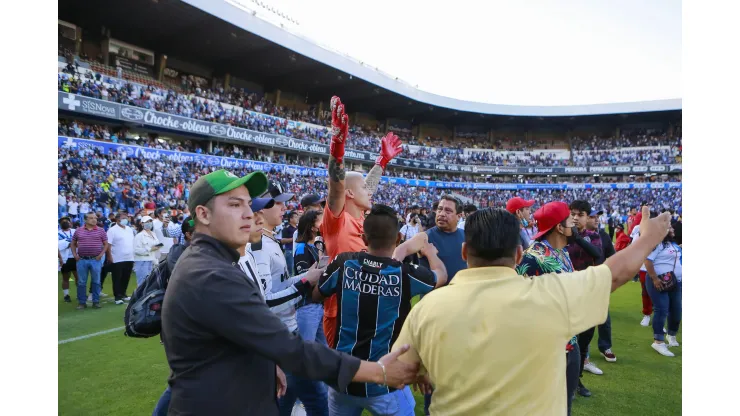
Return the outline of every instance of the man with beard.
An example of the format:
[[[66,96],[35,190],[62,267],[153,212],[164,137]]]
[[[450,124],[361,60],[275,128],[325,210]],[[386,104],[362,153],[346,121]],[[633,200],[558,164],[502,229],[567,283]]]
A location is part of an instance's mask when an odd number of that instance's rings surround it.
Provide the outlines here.
[[[61,270],[62,280],[62,286],[65,302],[69,303],[71,302],[71,298],[69,294],[69,282],[70,272],[73,275],[76,287],[78,280],[78,274],[76,268],[76,261],[73,255],[70,247],[75,231],[71,226],[71,221],[69,217],[65,216],[65,217],[60,218],[61,231],[58,231],[58,247],[62,262]]]
[[[321,227],[321,234],[325,242],[327,255],[332,259],[342,252],[357,252],[367,249],[362,238],[363,232],[364,213],[371,208],[371,197],[377,189],[382,173],[389,162],[402,152],[402,144],[395,134],[389,133],[381,139],[381,151],[373,167],[364,180],[360,172],[345,172],[343,161],[349,126],[349,118],[339,97],[334,96],[331,100],[332,126],[332,135],[328,168],[328,196]],[[327,298],[324,303],[324,330],[329,347],[336,347],[336,321],[337,313],[336,294]]]

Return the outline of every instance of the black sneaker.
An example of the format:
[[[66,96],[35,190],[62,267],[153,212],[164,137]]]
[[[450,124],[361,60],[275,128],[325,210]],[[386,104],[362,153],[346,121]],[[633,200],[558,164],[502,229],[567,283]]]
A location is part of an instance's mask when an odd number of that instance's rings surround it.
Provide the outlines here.
[[[577,390],[578,394],[584,397],[590,397],[593,395],[592,394],[579,380],[579,386],[578,384]]]
[[[93,303],[93,309],[100,309],[103,307],[99,304],[101,303]]]
[[[87,305],[85,304],[79,304],[76,309],[78,310],[82,310],[87,308]]]
[[[64,302],[69,303],[71,303],[71,300],[70,295],[65,295],[64,298]]]

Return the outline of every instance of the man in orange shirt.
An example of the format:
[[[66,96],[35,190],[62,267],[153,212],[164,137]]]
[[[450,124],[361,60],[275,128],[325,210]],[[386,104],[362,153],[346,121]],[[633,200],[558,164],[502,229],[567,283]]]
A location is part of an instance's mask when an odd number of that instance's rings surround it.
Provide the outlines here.
[[[402,145],[399,138],[391,132],[381,140],[381,152],[376,160],[375,165],[364,179],[360,172],[345,172],[343,162],[344,148],[348,135],[349,119],[339,97],[334,96],[331,100],[332,124],[332,136],[328,169],[329,177],[327,201],[320,230],[326,247],[326,253],[332,259],[343,252],[359,252],[367,249],[362,237],[363,233],[364,212],[371,208],[371,197],[377,188],[383,171],[389,162],[402,151]],[[337,313],[336,294],[324,300],[324,311],[323,326],[328,345],[333,348],[336,346],[336,319]]]

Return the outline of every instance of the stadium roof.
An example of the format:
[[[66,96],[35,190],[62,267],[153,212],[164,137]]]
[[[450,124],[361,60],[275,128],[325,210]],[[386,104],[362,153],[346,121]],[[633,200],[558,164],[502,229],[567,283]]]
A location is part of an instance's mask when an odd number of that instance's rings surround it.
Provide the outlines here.
[[[663,120],[680,121],[681,100],[672,100],[587,106],[533,107],[488,104],[457,100],[420,91],[349,58],[327,50],[220,0],[205,1],[193,0],[188,1],[209,10],[209,14],[180,0],[112,0],[104,2],[91,2],[79,0],[59,0],[59,18],[77,24],[92,33],[100,33],[102,27],[109,29],[112,37],[160,53],[211,68],[215,75],[230,73],[234,76],[261,84],[267,92],[278,89],[307,96],[309,103],[328,100],[332,95],[340,95],[351,111],[370,113],[379,119],[396,118],[418,123],[428,122],[452,125],[523,126],[530,128],[569,128],[575,125],[619,125]]]

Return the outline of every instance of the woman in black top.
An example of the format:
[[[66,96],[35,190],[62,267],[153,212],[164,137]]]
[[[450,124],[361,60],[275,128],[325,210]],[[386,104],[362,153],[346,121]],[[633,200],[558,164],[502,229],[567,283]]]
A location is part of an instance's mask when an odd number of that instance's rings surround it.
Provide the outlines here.
[[[298,231],[294,249],[294,275],[298,275],[304,273],[314,264],[319,261],[323,253],[323,242],[318,235],[320,226],[323,216],[322,211],[309,211],[300,218],[297,229]]]

